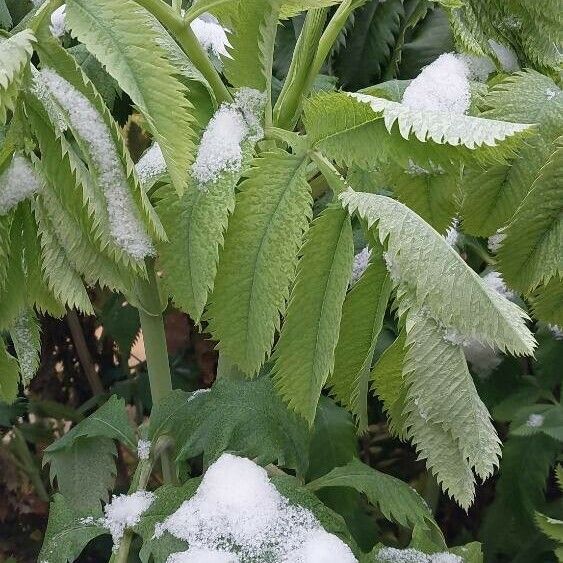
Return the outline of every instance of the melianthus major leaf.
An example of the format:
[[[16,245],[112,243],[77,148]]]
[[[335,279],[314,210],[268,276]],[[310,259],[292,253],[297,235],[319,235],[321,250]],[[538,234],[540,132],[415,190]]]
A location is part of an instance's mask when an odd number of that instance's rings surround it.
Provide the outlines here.
[[[307,484],[307,490],[316,491],[328,487],[350,487],[366,495],[370,503],[378,507],[386,518],[406,527],[411,527],[417,524],[426,527],[426,520],[432,521],[432,516],[428,507],[425,502],[414,489],[399,479],[376,470],[356,459],[352,459],[347,465],[336,468],[327,474]]]
[[[172,180],[179,193],[183,192],[187,184],[187,172],[195,150],[192,131],[194,126],[193,107],[186,96],[187,91],[175,76],[175,69],[166,56],[166,52],[160,44],[159,30],[152,15],[131,0],[124,0],[118,3],[108,0],[68,0],[65,17],[72,32],[101,62],[142,112],[155,138],[162,150]]]
[[[27,306],[18,316],[10,328],[9,332],[16,352],[21,378],[23,385],[27,386],[31,381],[35,375],[39,366],[40,360],[41,343],[40,338],[40,326],[34,311]]]
[[[328,207],[312,224],[305,241],[295,283],[291,293],[284,324],[274,353],[275,361],[273,376],[277,390],[290,406],[312,424],[321,391],[334,366],[334,351],[337,344],[343,304],[351,272],[353,253],[352,229],[350,219],[335,205]]]
[[[0,400],[10,404],[15,400],[18,392],[18,387],[19,377],[17,360],[10,355],[5,348],[3,340],[0,337]]]
[[[382,254],[382,247],[377,243],[372,250],[369,264],[365,272],[348,294],[344,302],[338,342],[335,352],[334,370],[328,381],[332,392],[356,417],[360,431],[366,430],[368,424],[367,411],[367,399],[371,366],[376,343],[383,324],[383,320],[390,295],[392,284]]]
[[[551,278],[547,284],[540,286],[528,297],[534,313],[534,317],[548,323],[559,326],[563,325],[563,277],[556,276]]]
[[[310,189],[306,179],[307,159],[280,151],[262,153],[253,163],[239,189],[235,211],[229,222],[208,313],[210,331],[219,342],[219,350],[250,376],[258,370],[271,349],[289,293],[289,287],[294,276],[301,239],[312,213]]]
[[[524,322],[527,317],[523,310],[487,286],[477,274],[473,272],[458,254],[442,237],[406,206],[385,196],[356,192],[350,189],[339,196],[341,200],[351,213],[357,212],[361,218],[367,220],[370,228],[376,224],[380,240],[386,242],[390,260],[394,263],[391,274],[395,282],[408,286],[418,307],[422,307],[445,327],[457,332],[461,338],[473,338],[516,354],[531,354],[535,345],[534,339]]]

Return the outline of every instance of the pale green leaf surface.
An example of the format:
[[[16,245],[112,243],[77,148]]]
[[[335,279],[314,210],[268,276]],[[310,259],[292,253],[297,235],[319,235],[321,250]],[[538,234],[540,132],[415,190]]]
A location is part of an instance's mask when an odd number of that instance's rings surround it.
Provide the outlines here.
[[[547,284],[540,286],[528,297],[533,310],[534,317],[547,323],[559,326],[563,326],[563,277],[555,276],[549,280]]]
[[[291,295],[284,324],[275,351],[274,379],[277,390],[290,406],[312,424],[321,391],[334,366],[334,351],[337,344],[343,304],[351,272],[353,253],[352,230],[350,220],[337,206],[329,206],[312,224],[303,247],[296,280]]]
[[[17,360],[10,355],[5,348],[3,340],[0,337],[0,400],[6,403],[11,404],[16,398],[18,391],[18,387],[19,377]]]
[[[41,343],[40,338],[40,328],[39,323],[34,311],[29,308],[25,308],[20,314],[10,328],[10,335],[15,349],[22,381],[23,385],[27,386],[31,381],[35,375],[39,366],[40,360]]]
[[[240,186],[235,211],[229,222],[207,317],[210,331],[219,342],[219,350],[246,373],[252,375],[258,370],[271,349],[289,293],[289,287],[294,275],[303,233],[307,228],[311,214],[312,199],[306,177],[307,160],[280,151],[265,153],[255,160],[246,178]]]

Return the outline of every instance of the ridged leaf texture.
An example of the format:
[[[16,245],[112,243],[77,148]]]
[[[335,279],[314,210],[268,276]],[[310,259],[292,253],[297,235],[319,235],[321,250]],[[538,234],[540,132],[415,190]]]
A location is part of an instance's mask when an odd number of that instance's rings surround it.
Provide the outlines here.
[[[100,61],[142,112],[155,138],[161,148],[172,180],[177,190],[182,194],[187,184],[188,165],[192,162],[195,149],[192,132],[194,127],[193,107],[186,97],[187,90],[175,76],[176,70],[166,56],[166,51],[160,44],[159,28],[151,14],[131,0],[124,0],[118,3],[108,0],[71,0],[67,3],[66,20],[72,32]]]
[[[461,338],[472,338],[515,354],[531,354],[535,345],[534,338],[524,323],[527,317],[523,310],[487,286],[438,233],[406,206],[385,196],[356,192],[349,190],[340,195],[341,200],[351,213],[357,212],[359,216],[367,221],[370,228],[376,224],[380,240],[387,243],[388,256],[392,263],[391,275],[410,291],[417,307],[422,307],[445,328],[455,331]]]
[[[338,342],[335,352],[334,370],[328,382],[335,397],[355,415],[360,431],[364,431],[368,425],[367,399],[372,361],[377,340],[383,324],[383,320],[390,295],[392,284],[382,254],[382,249],[378,244],[371,251],[370,261],[365,272],[347,295],[344,302]]]
[[[10,328],[10,334],[15,350],[17,358],[22,382],[24,386],[28,385],[35,375],[39,366],[40,360],[41,343],[40,338],[40,328],[39,323],[34,311],[26,306],[20,313]]]
[[[500,269],[507,283],[512,287],[522,292],[528,292],[545,283],[555,276],[563,277],[563,136],[556,141],[553,152],[518,209],[505,231],[506,237],[498,254]]]
[[[380,510],[384,517],[406,527],[411,527],[415,525],[426,527],[426,519],[431,520],[432,516],[425,502],[414,489],[399,479],[376,470],[356,459],[352,459],[347,465],[335,468],[327,474],[307,484],[309,490],[316,491],[328,487],[347,487],[352,488],[366,495],[368,501]]]
[[[36,39],[32,31],[27,28],[17,33],[6,39],[0,37],[0,69],[2,69],[0,76],[0,124],[4,124],[6,120],[8,111],[14,109],[19,90],[23,77],[24,71],[31,57]]]
[[[534,317],[547,323],[559,326],[563,325],[563,277],[556,276],[550,279],[548,283],[539,287],[528,297],[533,310]]]
[[[354,164],[367,169],[377,161],[395,160],[406,166],[411,159],[422,167],[429,163],[438,164],[461,160],[478,161],[500,160],[513,153],[521,137],[527,133],[530,126],[525,124],[512,123],[463,115],[452,115],[445,113],[415,110],[396,102],[363,94],[328,93],[315,96],[309,99],[305,105],[304,122],[311,144],[332,159],[347,165]]]
[[[351,272],[353,253],[351,219],[336,206],[329,206],[313,223],[307,234],[294,286],[291,292],[290,299],[280,337],[275,349],[274,379],[277,390],[290,406],[312,424],[321,391],[334,366],[334,352],[337,344],[343,304]]]
[[[247,374],[255,374],[270,351],[289,292],[290,284],[293,280],[303,233],[307,228],[312,213],[310,189],[306,179],[307,159],[277,151],[263,154],[255,160],[246,178],[239,187],[235,211],[229,222],[208,313],[210,331],[219,342],[219,350]]]

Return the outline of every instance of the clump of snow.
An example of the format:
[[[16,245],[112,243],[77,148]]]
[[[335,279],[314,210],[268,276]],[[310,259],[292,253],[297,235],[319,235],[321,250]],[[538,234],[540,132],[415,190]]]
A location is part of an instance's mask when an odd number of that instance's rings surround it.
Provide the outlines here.
[[[405,549],[400,549],[387,547],[380,550],[376,556],[376,561],[380,563],[463,563],[463,560],[460,556],[443,552],[427,555],[420,551],[411,548]]]
[[[400,276],[401,278],[400,268],[396,256],[389,251],[382,253],[386,264],[387,269],[390,274],[392,281],[396,284],[400,283]]]
[[[192,168],[192,174],[203,190],[207,189],[207,185],[216,181],[221,173],[228,171],[235,172],[241,168],[243,156],[242,145],[243,141],[255,142],[262,138],[264,133],[260,121],[265,102],[265,95],[248,87],[239,90],[235,96],[234,102],[230,104],[222,104],[212,118],[204,131],[195,161]]]
[[[459,220],[456,218],[454,218],[451,225],[448,228],[444,236],[445,239],[448,245],[452,246],[456,245],[459,238]]]
[[[462,345],[466,344],[470,341],[465,338],[458,332],[454,329],[450,328],[446,328],[443,336],[444,340],[451,343],[455,345]]]
[[[466,113],[470,106],[470,85],[468,79],[470,72],[466,63],[454,54],[444,53],[432,63],[426,67],[422,71],[410,84],[406,89],[403,96],[402,103],[407,106],[414,109],[448,113],[461,115]]]
[[[471,54],[462,54],[458,56],[467,66],[469,70],[469,77],[474,80],[480,82],[486,82],[490,74],[495,71],[496,67],[490,57],[484,56],[479,56]]]
[[[167,168],[162,151],[158,143],[154,142],[148,150],[146,150],[135,166],[138,177],[143,186],[149,186],[163,174],[166,172]]]
[[[63,113],[51,95],[40,73],[31,64],[30,68],[32,73],[31,89],[31,93],[37,97],[43,106],[56,130],[60,133],[67,129],[67,125],[65,117]]]
[[[130,192],[124,166],[116,150],[110,130],[99,113],[86,97],[55,72],[49,69],[43,69],[41,75],[50,93],[66,115],[74,135],[86,146],[92,170],[96,177],[105,197],[111,234],[117,246],[134,258],[140,260],[155,253],[152,243],[139,217],[139,213]]]
[[[61,37],[65,33],[66,27],[66,4],[63,4],[52,13],[51,17],[50,30],[53,36],[57,37]]]
[[[281,563],[328,563],[332,562],[345,563],[356,563],[357,561],[349,547],[341,541],[338,537],[323,530],[316,530],[309,533],[305,540],[305,543],[299,548],[286,555]]]
[[[507,287],[500,273],[496,271],[491,271],[482,278],[486,285],[504,297],[508,299],[513,299],[515,296],[514,292],[510,291]]]
[[[511,48],[500,43],[490,38],[489,43],[491,49],[501,66],[502,70],[508,73],[519,71],[520,67],[516,53]]]
[[[11,161],[0,175],[0,215],[6,214],[13,208],[26,198],[30,197],[41,189],[41,181],[30,161],[23,155],[15,153]]]
[[[148,459],[150,455],[151,445],[151,441],[142,439],[139,439],[137,446],[137,455],[140,460],[144,460]]]
[[[240,561],[237,556],[229,552],[222,550],[199,548],[193,548],[183,552],[177,553],[170,555],[167,559],[167,563],[239,563]]]
[[[227,36],[226,29],[221,26],[216,18],[210,14],[206,13],[192,21],[190,25],[192,30],[200,44],[210,54],[218,59],[222,56],[229,56],[227,49],[230,45]]]
[[[548,88],[545,93],[548,100],[551,101],[558,95],[559,91],[553,88]]]
[[[364,272],[367,268],[371,254],[371,250],[366,246],[359,252],[355,255],[352,268],[352,273],[349,286],[352,286],[358,281]]]
[[[471,339],[463,344],[463,351],[467,361],[470,363],[473,370],[476,374],[482,378],[486,378],[502,363],[503,359],[502,355],[497,350],[486,344],[484,344],[475,339]]]
[[[407,167],[405,171],[407,175],[414,176],[418,176],[437,175],[444,174],[444,170],[442,167],[431,162],[429,164],[429,169],[423,167],[417,164],[411,159],[409,159]]]
[[[495,254],[501,249],[502,243],[506,237],[506,233],[498,232],[488,238],[488,247],[489,251]]]
[[[563,340],[563,329],[560,327],[556,325],[548,325],[548,329],[556,340]]]
[[[266,471],[250,460],[224,453],[207,471],[195,495],[181,505],[177,511],[155,527],[156,538],[166,531],[178,538],[187,541],[191,549],[222,550],[234,553],[242,560],[298,561],[287,557],[306,545],[308,540],[313,540],[311,532],[323,532],[322,527],[311,512],[299,506],[292,505],[280,494],[269,480]],[[327,534],[316,538],[320,550],[329,540],[332,549],[344,550],[344,544],[336,537]]]
[[[113,549],[117,550],[126,528],[134,527],[139,521],[142,515],[151,505],[155,497],[154,493],[145,491],[138,491],[130,495],[120,495],[113,497],[112,501],[104,507],[104,514],[103,525],[110,531],[113,541]]]
[[[530,415],[527,420],[526,425],[531,428],[538,428],[542,426],[544,422],[544,416],[539,414],[530,414]]]

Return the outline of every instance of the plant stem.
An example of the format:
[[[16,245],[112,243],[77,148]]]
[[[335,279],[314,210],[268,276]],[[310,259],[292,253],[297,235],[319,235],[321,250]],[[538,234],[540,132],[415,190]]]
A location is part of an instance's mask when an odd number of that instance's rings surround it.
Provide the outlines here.
[[[75,309],[67,309],[67,323],[69,327],[76,352],[89,384],[93,395],[100,395],[104,393],[104,388],[93,361],[84,336],[83,329]]]
[[[136,0],[137,3],[142,6],[154,15],[174,37],[182,49],[196,67],[204,76],[210,85],[214,93],[218,103],[227,102],[232,101],[232,96],[204,50],[199,43],[189,24],[170,6],[161,0]]]
[[[44,502],[49,502],[49,496],[46,490],[39,470],[33,457],[30,452],[26,441],[20,430],[14,426],[13,431],[14,436],[13,445],[15,450],[21,462],[22,469],[26,472],[38,495]]]
[[[315,163],[327,182],[336,197],[337,196],[348,189],[348,187],[343,178],[338,171],[327,158],[323,155],[314,151],[310,153],[311,158]]]

